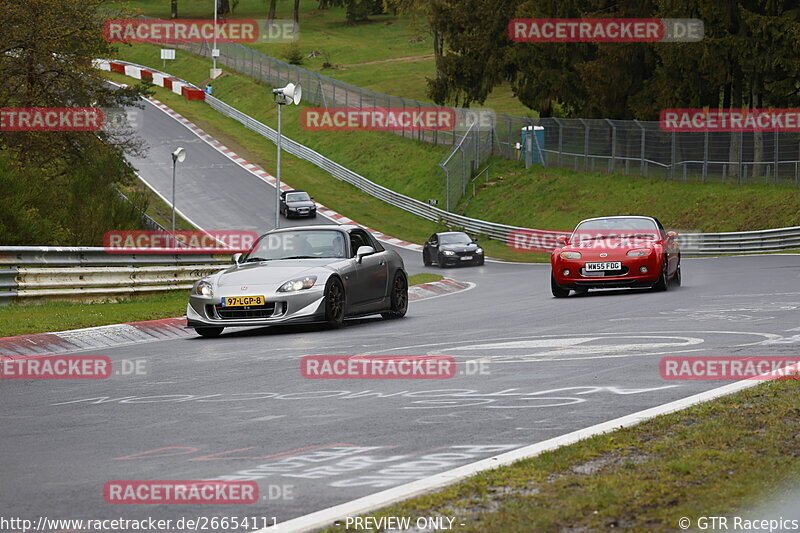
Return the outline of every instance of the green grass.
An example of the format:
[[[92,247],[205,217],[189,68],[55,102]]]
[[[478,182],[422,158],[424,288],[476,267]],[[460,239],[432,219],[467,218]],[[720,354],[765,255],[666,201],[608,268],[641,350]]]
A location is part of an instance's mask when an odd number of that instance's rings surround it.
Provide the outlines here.
[[[654,216],[670,229],[706,232],[741,231],[800,225],[800,188],[790,186],[687,183],[624,175],[573,171],[568,169],[534,166],[526,171],[513,161],[496,160],[491,168],[489,185],[483,185],[474,198],[466,197],[458,210],[468,216],[514,225],[547,229],[570,230],[582,219],[595,216],[631,214]]]
[[[188,301],[188,291],[170,291],[162,294],[115,299],[100,303],[48,302],[27,305],[13,304],[0,308],[0,337],[66,330],[120,323],[168,318],[184,315]]]
[[[318,10],[318,0],[301,0],[300,35],[298,45],[305,56],[314,51],[322,52],[322,56],[304,59],[303,67],[363,88],[396,96],[430,102],[426,92],[426,78],[434,76],[434,61],[425,57],[433,55],[432,38],[426,21],[422,18],[410,16],[382,15],[371,16],[369,22],[349,26],[345,20],[345,7]],[[494,90],[483,106],[498,112],[526,116],[539,116],[535,112],[524,106],[515,98],[509,86],[500,86]],[[211,18],[213,11],[213,0],[179,0],[179,17],[184,18]],[[163,0],[134,0],[125,4],[149,16],[170,18],[170,3]],[[268,3],[263,0],[240,0],[232,17],[266,19]],[[271,56],[283,59],[286,43],[253,43],[248,45]],[[293,2],[278,1],[277,6],[277,19],[292,19]],[[330,62],[335,68],[322,68],[324,62]],[[371,62],[404,59],[405,60],[380,63]]]
[[[414,285],[433,282],[443,279],[443,276],[435,274],[427,273],[420,273],[409,276],[409,284]]]
[[[670,228],[705,232],[761,229],[784,225],[800,224],[800,189],[790,186],[687,183],[649,178],[535,166],[526,170],[521,162],[492,158],[488,185],[481,184],[475,197],[467,196],[458,211],[471,217],[520,226],[548,229],[570,229],[583,218],[611,214],[642,214],[655,216]],[[443,173],[436,164],[447,150],[390,134],[375,132],[308,132],[299,127],[297,106],[287,106],[283,117],[284,131],[287,135],[384,186],[423,201],[434,197],[443,205]],[[272,126],[276,127],[276,112],[266,93],[267,88],[244,76],[228,74],[213,84],[216,96]],[[200,84],[208,62],[184,53],[168,69],[176,75]],[[137,46],[123,49],[123,56],[133,61],[159,67],[156,47]],[[495,246],[487,240],[487,250],[492,256],[506,259],[528,261],[543,258],[508,252],[503,245]],[[159,95],[167,94],[172,102],[194,115],[198,105],[191,107],[168,91],[158,90]],[[263,155],[270,166],[274,149]],[[347,211],[331,207],[357,220],[361,220]],[[211,110],[206,110],[204,116],[211,120]]]
[[[776,381],[672,414],[658,417],[636,426],[597,436],[503,467],[485,472],[438,491],[399,503],[369,514],[373,516],[419,517],[436,516],[454,517],[459,533],[500,531],[508,533],[623,530],[657,532],[678,530],[678,520],[685,515],[694,527],[699,516],[724,516],[760,502],[777,492],[786,481],[794,481],[800,472],[797,443],[800,400],[797,381]],[[341,526],[323,530],[329,533],[350,531]]]
[[[136,191],[145,194],[148,200],[147,214],[165,229],[171,229],[172,208],[151,189],[138,179],[135,183],[129,186],[121,186],[120,188],[127,196],[131,191]],[[196,229],[192,224],[187,221],[176,212],[176,230],[192,230]]]
[[[289,113],[297,113],[295,106],[287,106],[283,121],[285,134],[374,181],[410,196],[426,199],[437,193],[434,184],[441,179],[437,165],[439,148],[389,134],[371,132],[343,132],[334,134],[304,131],[290,124]],[[293,187],[308,191],[321,203],[361,224],[410,242],[423,243],[432,233],[444,229],[440,225],[424,220],[363,193],[355,187],[338,180],[319,168],[284,152],[282,158],[282,178]],[[275,145],[233,120],[223,116],[202,102],[191,102],[163,88],[154,87],[155,97],[185,116],[247,160],[260,165],[274,173],[276,152]],[[275,128],[276,115],[271,103],[266,106],[253,105],[254,95],[267,93],[267,88],[243,76],[230,74],[225,76],[214,85],[215,96],[221,91],[227,95],[220,98]],[[545,262],[549,260],[545,254],[514,253],[501,242],[482,239],[482,246],[489,257],[514,261]],[[170,72],[189,81],[196,81],[198,74],[197,58],[184,54],[170,67]],[[136,48],[144,57],[135,57],[128,60],[158,67],[148,51]],[[131,78],[115,73],[106,73],[111,80],[131,84]],[[376,135],[382,142],[376,143],[365,135]]]
[[[0,337],[66,330],[138,321],[184,316],[188,299],[188,291],[168,291],[162,294],[115,299],[97,303],[51,302],[24,305],[16,304],[0,307]],[[440,275],[423,273],[409,276],[409,284],[414,285],[436,281],[443,279]]]

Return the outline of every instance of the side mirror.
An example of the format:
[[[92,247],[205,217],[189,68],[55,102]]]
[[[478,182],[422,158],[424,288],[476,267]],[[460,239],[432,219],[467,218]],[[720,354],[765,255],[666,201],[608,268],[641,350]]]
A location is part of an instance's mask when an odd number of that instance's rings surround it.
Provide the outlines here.
[[[678,233],[673,231],[669,231],[667,234],[668,238],[673,239],[677,238],[678,237]]]
[[[360,263],[364,257],[375,253],[374,247],[369,246],[362,246],[358,248],[356,254],[357,262]]]
[[[567,243],[567,236],[563,235],[560,235],[556,237],[556,242],[558,245],[565,246]]]
[[[472,239],[473,244],[474,243],[477,243],[478,242],[478,238],[476,237]]]
[[[234,254],[233,254],[231,259],[234,264],[239,264],[240,258],[241,260],[242,254],[240,253],[236,253]]]

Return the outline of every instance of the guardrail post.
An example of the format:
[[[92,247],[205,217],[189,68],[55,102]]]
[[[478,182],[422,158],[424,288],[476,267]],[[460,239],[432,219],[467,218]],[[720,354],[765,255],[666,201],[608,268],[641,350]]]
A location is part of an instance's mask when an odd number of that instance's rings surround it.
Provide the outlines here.
[[[774,182],[776,185],[779,184],[779,177],[778,173],[779,165],[779,131],[776,130],[774,133],[774,147],[773,151],[774,159]]]
[[[742,183],[743,167],[742,163],[743,161],[743,156],[744,132],[739,132],[739,152],[738,169],[737,176],[739,185]]]
[[[674,180],[674,173],[676,162],[676,135],[674,131],[671,134],[671,161],[670,166],[669,179]],[[666,178],[666,172],[665,174],[665,180]]]
[[[560,167],[562,166],[563,144],[563,126],[561,123],[560,119],[554,117],[553,120],[558,126],[558,166]]]
[[[580,118],[580,122],[584,125],[585,129],[584,138],[584,170],[588,169],[589,149],[589,126],[585,119]]]
[[[616,132],[616,128],[610,119],[605,119],[610,126],[612,131],[611,142],[611,157],[609,163],[609,172],[613,173],[615,169],[616,142],[617,133]]]
[[[646,177],[647,173],[645,165],[645,151],[646,131],[645,129],[638,120],[634,119],[634,121],[641,131],[640,144],[640,173]]]

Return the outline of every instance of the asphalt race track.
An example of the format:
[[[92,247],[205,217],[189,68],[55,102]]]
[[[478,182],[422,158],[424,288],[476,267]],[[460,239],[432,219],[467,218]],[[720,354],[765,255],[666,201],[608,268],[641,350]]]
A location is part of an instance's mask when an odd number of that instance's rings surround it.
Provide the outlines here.
[[[124,346],[92,353],[120,360],[145,360],[146,375],[82,381],[5,381],[0,387],[3,408],[0,452],[4,459],[0,500],[18,516],[72,518],[239,516],[275,517],[280,522],[516,448],[721,386],[719,381],[666,381],[659,376],[659,360],[666,355],[796,355],[800,339],[800,256],[775,256],[683,259],[684,286],[666,292],[610,291],[556,300],[550,295],[548,266],[488,263],[484,267],[447,269],[446,275],[478,284],[473,290],[413,303],[404,320],[361,319],[335,331],[306,326],[230,330],[217,339],[188,338]],[[172,148],[185,146],[188,160],[179,168],[178,208],[206,229],[269,229],[274,218],[274,190],[198,139],[178,122],[148,104],[143,115],[141,134],[151,146],[149,159],[135,162],[143,178],[169,198]],[[103,500],[103,486],[108,480],[211,479],[256,479],[262,502],[250,506],[110,505]],[[459,360],[459,375],[447,380],[312,380],[301,377],[300,358],[307,355],[354,355],[358,354],[399,355],[445,354]],[[423,267],[420,254],[400,249],[410,273],[441,271]]]

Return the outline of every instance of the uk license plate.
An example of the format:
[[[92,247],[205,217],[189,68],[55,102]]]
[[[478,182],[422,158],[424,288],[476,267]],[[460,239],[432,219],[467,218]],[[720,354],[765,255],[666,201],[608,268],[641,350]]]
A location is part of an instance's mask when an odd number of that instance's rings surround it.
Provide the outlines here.
[[[471,260],[474,258],[471,256],[462,256],[461,259],[463,261]]]
[[[585,270],[588,272],[611,271],[617,270],[621,270],[622,266],[621,262],[590,262],[585,264]]]
[[[265,305],[265,296],[240,296],[238,297],[222,297],[222,307],[235,307],[252,306]]]

